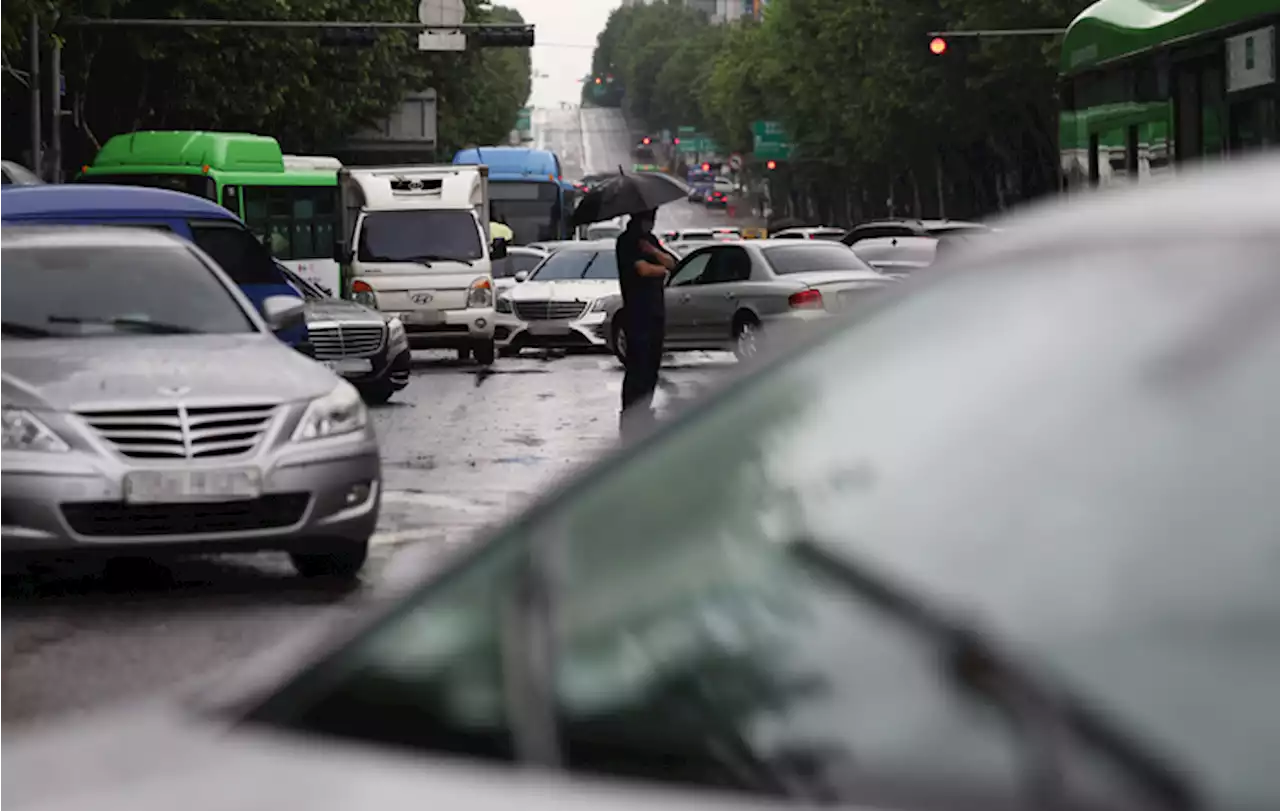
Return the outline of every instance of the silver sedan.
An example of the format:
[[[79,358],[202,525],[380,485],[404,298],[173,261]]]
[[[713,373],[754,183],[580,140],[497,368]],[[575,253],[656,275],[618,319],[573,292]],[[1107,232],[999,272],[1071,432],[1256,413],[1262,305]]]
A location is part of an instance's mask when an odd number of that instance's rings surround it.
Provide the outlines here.
[[[793,331],[794,327],[830,317],[847,309],[853,301],[894,281],[867,265],[846,246],[828,241],[752,240],[711,244],[688,253],[669,276],[665,293],[666,323],[665,343],[669,350],[734,350],[741,358],[756,354],[760,338],[766,333]],[[610,347],[620,359],[625,356],[626,341],[623,305],[619,297],[606,307]]]
[[[363,567],[380,506],[380,465],[376,440],[358,390],[332,372],[281,342],[272,331],[295,326],[303,317],[303,300],[285,296],[266,298],[262,316],[206,253],[171,235],[140,229],[60,227],[36,229],[5,227],[3,245],[3,551],[7,556],[104,552],[153,554],[287,550],[301,574],[352,577]]]

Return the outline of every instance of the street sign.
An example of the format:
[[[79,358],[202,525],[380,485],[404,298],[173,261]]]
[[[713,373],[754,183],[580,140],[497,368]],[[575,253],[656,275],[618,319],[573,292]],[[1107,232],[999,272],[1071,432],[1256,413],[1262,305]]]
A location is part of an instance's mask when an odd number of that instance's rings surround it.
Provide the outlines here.
[[[464,0],[420,0],[418,7],[419,21],[425,25],[440,26],[455,26],[465,23],[466,13]],[[466,35],[460,31],[423,31],[418,36],[418,51],[465,51],[467,47]]]
[[[756,121],[752,123],[753,137],[753,156],[762,160],[785,160],[791,157],[793,149],[788,137],[779,122],[773,121]]]

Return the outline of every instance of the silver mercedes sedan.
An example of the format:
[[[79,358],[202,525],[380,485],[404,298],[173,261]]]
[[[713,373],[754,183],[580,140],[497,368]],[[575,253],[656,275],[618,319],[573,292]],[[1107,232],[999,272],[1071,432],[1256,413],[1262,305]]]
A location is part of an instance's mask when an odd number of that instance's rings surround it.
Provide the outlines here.
[[[96,553],[157,556],[178,553],[286,550],[302,575],[354,577],[364,564],[380,506],[378,446],[359,392],[332,372],[281,342],[272,331],[293,327],[304,315],[300,298],[267,297],[261,315],[206,253],[177,237],[144,229],[72,227],[34,228],[3,228],[3,550],[6,557],[67,556]]]

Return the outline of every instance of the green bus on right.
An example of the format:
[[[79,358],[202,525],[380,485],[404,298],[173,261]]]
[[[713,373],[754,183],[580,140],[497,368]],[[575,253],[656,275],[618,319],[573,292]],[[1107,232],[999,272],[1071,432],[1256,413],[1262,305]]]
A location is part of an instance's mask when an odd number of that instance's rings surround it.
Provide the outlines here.
[[[1099,0],[1073,20],[1062,41],[1059,140],[1063,182],[1067,193],[1164,175],[1184,163],[1225,159],[1280,145],[1280,85],[1277,81],[1276,32],[1280,17],[1280,0]]]

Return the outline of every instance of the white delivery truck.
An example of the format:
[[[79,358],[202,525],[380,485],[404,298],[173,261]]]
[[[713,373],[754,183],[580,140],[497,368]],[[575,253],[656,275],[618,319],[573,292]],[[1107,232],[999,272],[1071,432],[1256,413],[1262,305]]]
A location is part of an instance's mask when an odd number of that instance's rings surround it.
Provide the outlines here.
[[[350,298],[396,316],[404,323],[412,347],[456,349],[463,360],[471,356],[486,366],[494,361],[494,301],[491,261],[506,257],[505,241],[489,242],[488,168],[484,166],[418,165],[393,167],[341,168],[338,175],[341,198],[342,229],[338,249]]]

